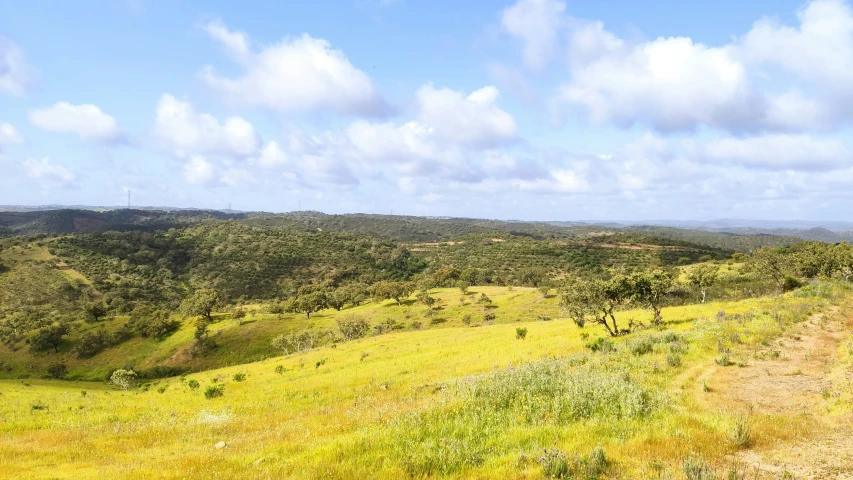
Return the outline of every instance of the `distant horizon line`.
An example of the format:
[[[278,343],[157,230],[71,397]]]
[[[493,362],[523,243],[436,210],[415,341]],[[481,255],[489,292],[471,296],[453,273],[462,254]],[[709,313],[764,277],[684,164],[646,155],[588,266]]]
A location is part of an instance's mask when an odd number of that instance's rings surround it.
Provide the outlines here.
[[[748,223],[781,224],[798,224],[812,228],[819,228],[823,225],[832,224],[853,226],[853,220],[818,220],[792,219],[782,220],[762,218],[743,218],[721,217],[704,220],[691,219],[662,218],[633,220],[625,219],[529,220],[513,218],[509,219],[489,218],[485,217],[446,215],[425,215],[361,212],[329,213],[319,210],[294,210],[288,211],[242,210],[223,208],[195,207],[158,206],[154,205],[136,206],[65,204],[46,204],[38,205],[16,204],[5,204],[0,206],[0,211],[13,212],[13,209],[35,211],[68,210],[78,209],[85,210],[105,209],[112,210],[184,211],[209,211],[227,213],[254,213],[278,215],[306,212],[314,212],[326,215],[377,215],[395,217],[435,218],[485,220],[508,222],[549,223],[575,223],[591,225],[614,224],[634,226],[675,226],[675,224],[691,224],[704,225],[725,222],[741,222],[745,225],[731,225],[717,228],[760,228]],[[766,226],[761,228],[786,228]]]

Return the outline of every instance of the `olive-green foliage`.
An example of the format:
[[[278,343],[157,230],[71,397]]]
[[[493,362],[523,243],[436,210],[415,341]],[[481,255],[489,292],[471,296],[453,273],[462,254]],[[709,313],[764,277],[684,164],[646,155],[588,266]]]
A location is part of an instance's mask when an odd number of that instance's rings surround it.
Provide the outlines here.
[[[41,352],[51,350],[58,353],[58,348],[69,331],[68,324],[63,322],[56,322],[40,329],[28,339],[31,352]]]
[[[206,388],[204,394],[205,398],[210,399],[224,396],[224,385],[211,385]]]
[[[345,340],[351,340],[361,338],[367,336],[371,328],[370,323],[363,317],[349,315],[337,320],[338,327]]]
[[[110,345],[109,339],[109,335],[102,330],[83,334],[74,346],[72,350],[78,358],[89,358],[96,355],[105,349]]]
[[[213,221],[172,231],[155,232],[107,232],[58,238],[51,245],[52,252],[94,281],[96,288],[104,293],[108,304],[118,297],[129,303],[145,302],[174,307],[181,301],[186,286],[215,288],[226,298],[271,299],[281,295],[292,296],[300,285],[323,282],[335,288],[351,283],[371,284],[378,280],[405,280],[424,269],[425,262],[395,243],[358,235],[340,233],[308,231],[292,228],[251,226],[235,222]],[[364,301],[356,295],[350,301]]]
[[[212,322],[212,312],[217,308],[223,305],[223,299],[218,290],[207,288],[197,290],[192,294],[184,299],[181,305],[181,310],[185,316],[190,317],[200,316],[205,318],[208,322]]]
[[[403,299],[409,296],[414,290],[414,285],[410,282],[399,281],[395,282],[387,281],[381,281],[374,284],[370,287],[370,292],[373,297],[378,300],[383,300],[394,299],[399,306]]]
[[[162,309],[158,309],[151,305],[141,305],[134,309],[130,316],[128,324],[136,333],[144,337],[158,338],[162,338],[167,336],[176,330],[180,326],[180,322],[171,318],[168,311]]]
[[[68,371],[67,365],[64,363],[56,363],[51,365],[47,369],[47,377],[55,379],[61,379],[65,377]]]
[[[712,286],[717,282],[719,269],[717,266],[709,264],[702,264],[693,268],[688,272],[687,279],[690,284],[700,290],[702,297],[700,302],[705,303],[708,288]]]

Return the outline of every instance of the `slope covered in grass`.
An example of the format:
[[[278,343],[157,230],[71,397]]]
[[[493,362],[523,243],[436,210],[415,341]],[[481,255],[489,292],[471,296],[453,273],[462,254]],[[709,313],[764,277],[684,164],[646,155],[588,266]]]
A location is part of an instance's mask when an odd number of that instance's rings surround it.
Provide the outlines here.
[[[797,294],[663,309],[665,325],[611,341],[596,342],[603,332],[591,326],[581,329],[566,320],[513,322],[475,327],[452,324],[421,331],[403,331],[327,346],[309,352],[152,382],[127,392],[103,384],[34,380],[0,380],[0,478],[391,478],[433,476],[480,478],[539,478],[564,457],[565,468],[576,468],[571,459],[600,445],[607,459],[599,473],[622,478],[681,477],[685,458],[725,465],[725,456],[742,448],[736,440],[739,418],[734,410],[712,409],[697,401],[699,374],[727,354],[733,368],[750,369],[751,357],[781,348],[773,341],[814,314],[839,303],[846,314],[848,290],[833,283]],[[815,417],[756,411],[747,420],[751,448],[759,449],[791,437],[810,435],[818,425]],[[624,311],[617,316],[621,322],[649,315],[644,311]],[[222,386],[221,397],[205,398],[205,390]],[[527,328],[526,338],[518,339],[517,328]],[[545,448],[555,450],[540,463]]]

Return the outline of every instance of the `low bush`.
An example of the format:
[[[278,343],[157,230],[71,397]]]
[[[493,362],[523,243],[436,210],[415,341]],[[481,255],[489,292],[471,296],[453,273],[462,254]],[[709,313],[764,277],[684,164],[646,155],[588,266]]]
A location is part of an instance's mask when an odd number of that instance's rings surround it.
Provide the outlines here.
[[[653,348],[653,343],[652,338],[646,337],[635,339],[628,344],[628,348],[634,355],[639,356],[652,352]]]
[[[586,344],[585,347],[590,350],[594,352],[608,353],[615,351],[615,347],[613,342],[609,339],[604,337],[600,337],[595,340]]]
[[[537,461],[542,465],[543,477],[557,479],[599,479],[601,475],[605,474],[608,467],[608,463],[603,449],[599,446],[591,451],[589,455],[584,456],[576,454],[572,459],[566,453],[556,449],[546,449],[543,456]]]
[[[212,385],[207,387],[204,393],[205,398],[210,399],[224,396],[224,385]]]
[[[338,327],[345,340],[352,340],[365,337],[369,334],[371,327],[368,321],[361,317],[349,315],[348,316],[338,319],[337,322]]]
[[[525,339],[528,331],[527,328],[516,328],[516,339]]]
[[[246,380],[246,374],[244,373],[235,373],[233,376],[233,380],[237,382],[241,382]]]
[[[135,388],[138,383],[138,374],[132,370],[118,369],[113,372],[110,377],[110,382],[123,390],[128,390],[132,388]]]
[[[61,379],[66,376],[68,371],[67,367],[65,363],[56,363],[51,365],[47,369],[47,377],[54,379]]]

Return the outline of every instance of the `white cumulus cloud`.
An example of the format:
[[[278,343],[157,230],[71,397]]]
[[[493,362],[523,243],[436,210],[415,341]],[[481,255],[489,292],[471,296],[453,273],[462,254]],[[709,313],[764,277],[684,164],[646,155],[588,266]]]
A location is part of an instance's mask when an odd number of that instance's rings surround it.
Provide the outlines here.
[[[246,157],[256,153],[260,140],[251,123],[238,116],[232,116],[221,122],[211,115],[202,113],[197,113],[189,102],[180,100],[169,94],[164,94],[157,105],[154,133],[180,156],[195,154],[215,154],[236,157]]]
[[[418,89],[417,96],[419,110],[418,117],[421,122],[434,129],[437,134],[451,141],[482,148],[493,147],[514,138],[517,131],[517,125],[513,116],[496,105],[500,93],[495,86],[487,86],[473,92],[466,96],[461,92],[445,88],[436,89],[430,83]]]
[[[566,7],[564,2],[552,0],[519,0],[516,4],[505,9],[502,14],[501,23],[504,30],[512,36],[521,40],[523,44],[523,59],[526,65],[535,69],[541,69],[549,63],[553,56],[563,22],[563,13]]]
[[[215,173],[213,165],[204,157],[200,155],[194,155],[184,164],[183,171],[186,181],[192,184],[209,184],[215,177]]]
[[[99,107],[89,104],[74,105],[67,102],[59,102],[51,107],[29,111],[29,119],[32,124],[45,131],[76,134],[85,141],[94,143],[107,144],[113,143],[123,140],[123,135],[115,118],[103,112]]]
[[[207,25],[205,29],[211,37],[222,44],[228,53],[244,70],[241,75],[235,78],[224,77],[216,74],[211,67],[205,67],[201,75],[208,85],[235,103],[284,111],[332,110],[344,114],[372,116],[381,116],[388,113],[389,107],[376,90],[369,76],[354,66],[341,51],[333,48],[328,41],[305,34],[301,36],[283,39],[277,43],[265,46],[257,52],[252,51],[250,41],[246,33],[229,31],[220,20]]]

